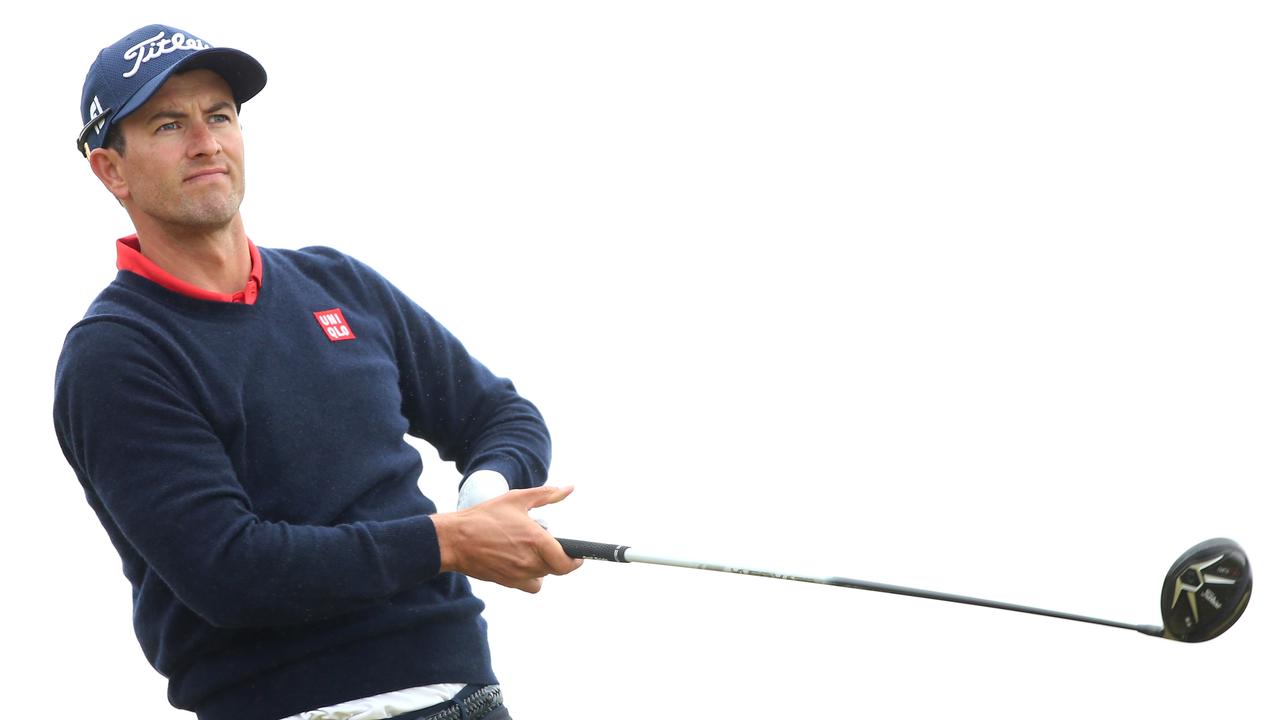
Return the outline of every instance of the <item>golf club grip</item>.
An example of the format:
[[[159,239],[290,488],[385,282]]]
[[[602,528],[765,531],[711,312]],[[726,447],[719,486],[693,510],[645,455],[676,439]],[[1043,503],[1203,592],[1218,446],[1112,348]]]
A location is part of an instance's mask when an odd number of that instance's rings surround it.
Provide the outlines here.
[[[557,538],[565,553],[571,557],[616,562],[628,562],[625,555],[629,546],[570,539]]]

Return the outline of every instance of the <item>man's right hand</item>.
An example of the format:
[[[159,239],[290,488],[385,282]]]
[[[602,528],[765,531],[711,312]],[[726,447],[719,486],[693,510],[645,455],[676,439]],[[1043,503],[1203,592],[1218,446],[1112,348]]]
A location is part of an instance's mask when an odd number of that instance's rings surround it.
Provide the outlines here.
[[[456,571],[471,577],[534,593],[540,590],[543,577],[549,574],[564,575],[580,567],[584,560],[568,558],[555,538],[528,516],[529,510],[562,501],[573,491],[572,487],[543,487],[513,490],[491,500],[457,512],[431,515],[436,528],[441,556],[441,571]]]

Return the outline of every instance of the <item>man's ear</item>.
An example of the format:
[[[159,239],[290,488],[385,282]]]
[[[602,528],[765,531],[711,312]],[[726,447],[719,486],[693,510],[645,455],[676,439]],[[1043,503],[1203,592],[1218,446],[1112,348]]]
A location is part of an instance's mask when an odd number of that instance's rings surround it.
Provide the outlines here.
[[[106,188],[110,192],[120,201],[129,196],[128,184],[121,170],[122,156],[112,148],[98,148],[91,151],[88,159],[91,169]]]

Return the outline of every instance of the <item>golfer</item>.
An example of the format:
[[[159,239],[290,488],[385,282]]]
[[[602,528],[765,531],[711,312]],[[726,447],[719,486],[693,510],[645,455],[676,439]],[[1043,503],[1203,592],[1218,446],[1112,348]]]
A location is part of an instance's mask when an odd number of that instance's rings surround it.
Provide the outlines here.
[[[67,335],[56,372],[54,421],[63,451],[119,555],[133,592],[135,632],[147,659],[169,681],[169,701],[204,720],[508,718],[490,661],[485,622],[466,575],[535,593],[546,575],[567,573],[579,566],[527,512],[565,498],[572,488],[545,487],[551,444],[538,409],[471,356],[454,336],[374,270],[333,249],[315,246],[293,251],[259,247],[247,236],[239,211],[246,184],[239,112],[267,83],[264,68],[250,56],[172,27],[151,24],[102,49],[88,71],[80,106],[83,129],[75,141],[93,173],[128,213],[136,233],[116,241],[118,274]],[[458,512],[442,513],[417,487],[423,462],[404,435],[428,440],[464,476]],[[126,716],[126,709],[98,708],[99,715]]]

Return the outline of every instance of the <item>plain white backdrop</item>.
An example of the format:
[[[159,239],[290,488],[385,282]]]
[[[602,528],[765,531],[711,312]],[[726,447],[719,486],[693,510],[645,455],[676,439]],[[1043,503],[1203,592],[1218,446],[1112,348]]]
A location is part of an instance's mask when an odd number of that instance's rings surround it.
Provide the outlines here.
[[[1252,554],[1260,591],[1238,626],[1208,645],[1181,645],[1107,628],[848,590],[676,569],[592,564],[531,596],[484,584],[496,667],[515,716],[527,718],[771,717],[1260,717],[1280,706],[1274,688],[1277,442],[1280,424],[1279,12],[1268,2],[685,2],[550,2],[297,4],[40,4],[6,16],[3,200],[8,231],[4,425],[5,707],[21,715],[180,719],[132,636],[129,584],[53,437],[52,375],[63,335],[114,273],[113,239],[131,232],[127,218],[72,150],[83,75],[98,49],[147,22],[165,22],[257,56],[271,79],[242,112],[248,165],[247,230],[260,246],[334,245],[381,269],[543,410],[555,440],[553,482],[578,488],[549,518],[558,533],[679,554],[906,584],[1136,622],[1158,623],[1160,580],[1180,552],[1206,537],[1232,536]],[[457,475],[428,448],[424,491],[449,508]]]

